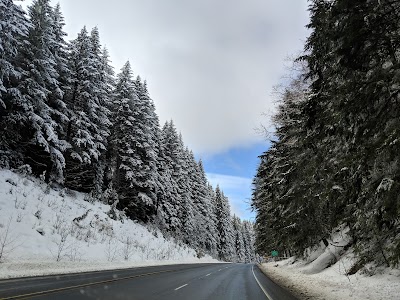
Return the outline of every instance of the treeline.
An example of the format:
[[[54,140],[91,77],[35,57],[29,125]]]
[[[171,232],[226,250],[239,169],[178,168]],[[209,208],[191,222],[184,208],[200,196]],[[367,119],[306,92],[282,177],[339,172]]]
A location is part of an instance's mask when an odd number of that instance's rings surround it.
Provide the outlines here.
[[[295,65],[300,67],[293,72],[291,82],[282,90],[279,108],[274,118],[276,126],[276,139],[269,150],[262,154],[259,169],[254,181],[253,206],[257,210],[256,227],[258,251],[265,253],[272,250],[289,251],[293,254],[302,255],[304,249],[327,240],[334,229],[341,225],[347,226],[358,261],[353,271],[369,262],[391,266],[398,266],[400,261],[400,60],[400,2],[387,0],[312,0],[308,8],[312,18],[308,27],[311,33],[305,45],[305,54],[297,59]]]
[[[201,161],[197,162],[192,152],[184,144],[172,121],[168,122],[161,128],[145,82],[139,76],[135,77],[128,61],[115,77],[106,49],[101,46],[98,28],[93,28],[89,33],[85,27],[72,42],[65,42],[64,21],[59,5],[52,7],[49,0],[36,0],[28,7],[28,15],[11,0],[0,0],[0,168],[23,168],[45,179],[50,184],[88,193],[88,200],[98,199],[125,213],[129,217],[144,223],[153,223],[164,232],[197,249],[199,254],[206,253],[223,260],[249,262],[255,259],[253,224],[231,216],[228,200],[218,186],[215,191],[208,182]]]

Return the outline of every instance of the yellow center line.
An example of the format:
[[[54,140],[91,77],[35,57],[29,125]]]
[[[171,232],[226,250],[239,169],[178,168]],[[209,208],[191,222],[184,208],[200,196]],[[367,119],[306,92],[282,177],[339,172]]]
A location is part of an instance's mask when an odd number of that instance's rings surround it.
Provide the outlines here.
[[[102,284],[106,283],[110,283],[122,280],[132,279],[134,278],[143,277],[151,275],[164,273],[176,271],[180,271],[178,270],[164,270],[166,271],[161,271],[142,274],[125,277],[118,278],[107,280],[89,283],[77,285],[66,287],[61,288],[35,292],[31,293],[2,298],[0,299],[2,300],[21,299],[29,297],[33,297],[38,296],[65,291],[84,287]]]

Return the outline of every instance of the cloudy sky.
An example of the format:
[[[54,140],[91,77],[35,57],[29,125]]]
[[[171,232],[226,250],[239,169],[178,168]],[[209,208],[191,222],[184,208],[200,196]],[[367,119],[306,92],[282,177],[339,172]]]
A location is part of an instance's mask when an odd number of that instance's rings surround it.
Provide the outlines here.
[[[272,87],[277,84],[284,73],[285,58],[300,51],[307,36],[305,26],[308,21],[307,0],[112,0],[59,0],[51,3],[60,2],[65,19],[68,39],[74,39],[84,24],[90,29],[98,25],[102,42],[109,50],[116,72],[129,59],[136,73],[146,79],[161,122],[173,119],[178,129],[182,132],[185,143],[195,152],[198,158],[202,158],[211,183],[215,185],[219,183],[230,198],[233,211],[244,218],[252,218],[253,214],[247,209],[251,191],[251,180],[257,165],[257,156],[269,146],[264,137],[255,130],[262,124],[268,127],[268,118],[263,114],[271,114],[273,107]],[[32,1],[25,0],[24,7]]]

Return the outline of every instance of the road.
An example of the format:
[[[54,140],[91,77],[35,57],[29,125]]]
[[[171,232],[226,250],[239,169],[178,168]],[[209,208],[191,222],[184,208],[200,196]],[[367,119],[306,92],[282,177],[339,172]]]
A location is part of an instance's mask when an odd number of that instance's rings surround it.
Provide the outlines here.
[[[137,300],[168,299],[181,300],[214,299],[218,300],[233,299],[243,300],[248,299],[256,300],[260,299],[279,300],[296,300],[286,290],[278,286],[264,275],[255,264],[224,264],[198,264],[176,265],[146,267],[118,270],[103,271],[64,275],[26,278],[22,279],[12,279],[0,281],[0,299],[55,299],[59,300],[70,299],[132,299]]]

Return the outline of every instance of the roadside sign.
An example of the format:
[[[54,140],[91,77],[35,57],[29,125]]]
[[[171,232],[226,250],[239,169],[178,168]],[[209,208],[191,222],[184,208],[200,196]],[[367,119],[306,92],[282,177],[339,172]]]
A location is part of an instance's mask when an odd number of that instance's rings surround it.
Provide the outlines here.
[[[278,253],[279,255],[278,251],[275,250],[271,252],[272,257],[278,257]]]

